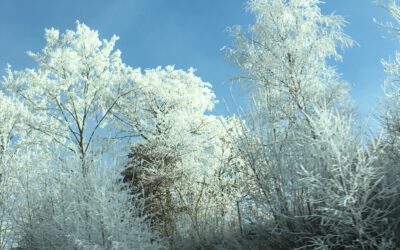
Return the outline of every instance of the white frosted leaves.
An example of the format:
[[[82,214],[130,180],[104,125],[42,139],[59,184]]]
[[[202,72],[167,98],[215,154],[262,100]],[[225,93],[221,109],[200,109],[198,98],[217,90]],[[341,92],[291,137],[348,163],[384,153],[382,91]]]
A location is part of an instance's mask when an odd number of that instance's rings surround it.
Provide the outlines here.
[[[149,93],[152,92],[156,94],[160,100],[172,106],[179,105],[183,108],[196,112],[201,113],[212,110],[214,107],[215,99],[214,101],[215,96],[211,89],[211,84],[204,82],[198,77],[194,75],[194,69],[189,69],[188,71],[180,70],[175,70],[173,66],[167,66],[164,70],[160,67],[153,69],[147,69],[139,82],[138,81],[139,88]]]
[[[47,44],[52,45],[54,45],[53,46],[57,44],[59,37],[59,31],[53,28],[49,29],[46,29],[45,32],[45,36]]]

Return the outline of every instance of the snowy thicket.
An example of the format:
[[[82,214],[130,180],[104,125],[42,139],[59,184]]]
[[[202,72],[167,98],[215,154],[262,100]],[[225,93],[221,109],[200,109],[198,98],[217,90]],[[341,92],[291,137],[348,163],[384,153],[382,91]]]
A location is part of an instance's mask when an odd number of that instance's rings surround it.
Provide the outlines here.
[[[18,245],[24,249],[160,249],[162,245],[157,236],[150,232],[149,226],[143,213],[143,201],[139,200],[120,184],[118,186],[119,175],[118,168],[112,169],[107,166],[97,165],[98,169],[90,172],[86,177],[79,172],[79,164],[74,168],[74,163],[56,162],[56,166],[52,165],[53,170],[45,175],[46,179],[37,187],[29,187],[29,192],[21,195],[27,195],[27,204],[23,208],[29,208],[28,204],[31,203],[33,207],[28,210],[18,211],[15,217],[19,218],[18,224],[25,225],[20,231]]]
[[[19,191],[28,176],[19,174],[23,172],[27,173],[32,165],[30,162],[35,163],[36,158],[30,158],[35,155],[36,148],[27,137],[29,130],[27,124],[33,118],[25,108],[14,98],[6,96],[0,93],[0,119],[1,123],[0,130],[0,195],[0,238],[1,248],[5,248],[13,244],[15,240],[14,236],[18,227],[13,223],[11,214],[17,206],[18,202],[14,194]],[[31,147],[27,148],[28,144]]]
[[[248,131],[240,142],[240,149],[246,162],[246,168],[241,170],[248,174],[247,184],[250,200],[244,204],[257,207],[256,213],[248,215],[250,221],[273,219],[279,229],[275,233],[287,238],[287,244],[296,239],[291,234],[308,234],[309,222],[300,222],[308,215],[313,213],[314,208],[309,201],[309,188],[302,180],[300,172],[302,166],[308,170],[313,170],[319,167],[320,162],[314,156],[310,146],[318,137],[318,132],[312,123],[318,116],[316,111],[320,109],[335,110],[344,114],[350,113],[347,86],[340,79],[333,68],[326,63],[328,58],[340,59],[336,46],[348,46],[352,41],[342,33],[343,19],[337,16],[323,16],[317,6],[318,1],[253,0],[248,2],[248,8],[256,17],[256,22],[247,30],[243,30],[239,27],[232,28],[232,34],[235,40],[234,47],[226,50],[228,58],[243,70],[242,84],[249,88],[253,111],[244,114]]]
[[[314,226],[308,245],[319,249],[349,247],[356,249],[390,249],[394,247],[393,234],[393,221],[389,221],[389,217],[395,207],[392,202],[396,195],[397,190],[387,183],[384,166],[377,164],[378,156],[381,151],[381,143],[380,138],[374,139],[369,147],[364,146],[363,133],[355,134],[351,118],[344,117],[336,111],[325,110],[317,111],[317,117],[312,120],[312,125],[318,135],[316,139],[311,140],[309,147],[312,151],[312,156],[317,162],[316,166],[312,169],[302,166],[302,181],[309,192],[307,200],[314,212],[304,217]]]
[[[284,249],[308,247],[322,249],[349,247],[354,249],[389,248],[394,244],[391,225],[386,222],[394,206],[391,202],[396,192],[391,185],[387,183],[384,168],[375,163],[382,147],[378,140],[368,149],[363,146],[363,132],[357,130],[352,119],[352,104],[348,95],[347,86],[328,63],[328,59],[341,59],[337,49],[351,45],[352,41],[341,31],[345,21],[337,15],[322,15],[316,0],[250,0],[247,7],[256,17],[256,22],[246,30],[238,26],[231,29],[234,40],[234,46],[225,50],[229,59],[241,68],[244,75],[237,78],[248,90],[251,101],[250,106],[243,115],[246,125],[244,134],[238,142],[245,167],[238,171],[248,176],[242,185],[247,185],[248,196],[243,205],[250,207],[246,210],[246,218],[251,224],[248,234],[262,245],[275,249]]]
[[[247,8],[255,17],[255,23],[247,28],[237,27],[230,28],[234,42],[232,46],[224,49],[227,58],[239,67],[241,75],[235,78],[244,88],[249,100],[237,118],[212,115],[217,100],[211,84],[196,76],[194,69],[182,70],[170,66],[147,69],[133,68],[123,63],[120,51],[114,48],[118,37],[100,40],[98,32],[77,21],[76,29],[61,33],[53,28],[45,31],[46,46],[39,52],[28,52],[37,64],[35,68],[17,71],[8,66],[0,86],[0,249],[394,249],[400,246],[400,170],[400,112],[399,97],[400,53],[393,60],[383,61],[384,70],[389,74],[382,99],[382,132],[374,138],[366,136],[366,129],[355,126],[357,122],[347,83],[342,80],[333,65],[335,60],[341,60],[340,49],[351,46],[352,40],[343,33],[344,19],[336,15],[322,15],[318,0],[248,0]],[[400,9],[394,1],[387,8],[396,21],[400,23]],[[394,34],[399,30],[393,25]]]

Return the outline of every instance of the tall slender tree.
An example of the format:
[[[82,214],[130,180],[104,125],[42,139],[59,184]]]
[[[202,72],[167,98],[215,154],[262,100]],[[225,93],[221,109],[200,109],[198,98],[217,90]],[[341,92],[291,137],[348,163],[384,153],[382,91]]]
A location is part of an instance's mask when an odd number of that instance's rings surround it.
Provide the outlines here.
[[[248,206],[246,219],[259,225],[258,221],[264,221],[272,227],[265,231],[274,237],[264,243],[276,248],[290,248],[307,244],[309,236],[318,234],[320,221],[312,219],[312,215],[317,212],[319,204],[313,201],[312,191],[301,174],[302,167],[323,178],[333,167],[323,159],[323,155],[318,155],[312,145],[324,147],[319,141],[324,133],[315,121],[321,121],[321,113],[337,114],[339,120],[347,120],[353,112],[347,89],[347,84],[342,81],[328,60],[332,59],[341,60],[338,49],[350,46],[353,42],[342,30],[345,23],[342,17],[334,15],[322,15],[317,0],[249,0],[247,7],[256,17],[255,23],[247,29],[239,27],[231,28],[234,41],[233,47],[224,49],[229,60],[238,65],[244,75],[236,78],[248,91],[250,99],[250,111],[244,114],[246,130],[240,142],[240,150],[247,166],[240,171],[248,175],[244,184],[248,187],[248,199],[243,202],[243,206]],[[328,122],[325,126],[334,126]],[[277,240],[274,245],[273,239]]]

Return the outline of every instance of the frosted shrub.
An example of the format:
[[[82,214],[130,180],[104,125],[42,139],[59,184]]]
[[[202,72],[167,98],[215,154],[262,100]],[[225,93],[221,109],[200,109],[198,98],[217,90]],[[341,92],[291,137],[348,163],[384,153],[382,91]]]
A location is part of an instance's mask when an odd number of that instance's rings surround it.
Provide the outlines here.
[[[307,200],[314,209],[314,213],[305,218],[317,221],[317,233],[310,237],[312,244],[308,245],[319,249],[332,248],[371,249],[388,249],[393,247],[393,221],[390,221],[389,216],[394,208],[392,201],[397,194],[395,189],[387,183],[384,166],[376,164],[377,158],[381,148],[380,140],[375,141],[368,147],[364,146],[363,133],[355,135],[351,117],[341,115],[335,110],[329,111],[325,109],[317,111],[317,116],[312,119],[312,125],[317,136],[309,146],[312,148],[313,156],[317,163],[315,167],[303,166],[302,171],[304,175],[303,182],[309,193]]]

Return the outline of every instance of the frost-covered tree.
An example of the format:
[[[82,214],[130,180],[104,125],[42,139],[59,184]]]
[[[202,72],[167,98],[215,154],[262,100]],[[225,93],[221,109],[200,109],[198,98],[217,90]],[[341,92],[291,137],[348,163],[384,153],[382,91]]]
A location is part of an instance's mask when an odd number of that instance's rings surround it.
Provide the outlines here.
[[[0,215],[2,219],[1,238],[3,246],[17,246],[21,249],[160,249],[162,245],[157,236],[150,231],[147,222],[148,217],[143,214],[143,202],[138,196],[127,191],[118,179],[124,165],[115,162],[120,154],[104,154],[112,151],[114,140],[102,139],[114,133],[109,123],[113,109],[120,98],[131,93],[133,86],[132,76],[135,72],[121,62],[119,51],[113,51],[116,36],[109,41],[99,39],[97,32],[78,22],[76,31],[67,30],[62,36],[56,29],[46,30],[46,47],[39,53],[29,53],[38,63],[38,68],[21,71],[12,71],[9,66],[0,89],[10,97],[0,96],[0,110],[1,160],[0,169],[3,179],[0,192],[3,196]]]
[[[127,95],[118,102],[117,112],[113,115],[117,121],[116,125],[125,136],[136,136],[129,156],[130,162],[124,174],[125,181],[130,182],[136,192],[143,192],[148,202],[147,213],[158,213],[153,224],[155,229],[167,236],[179,235],[183,237],[190,235],[196,239],[211,227],[216,227],[222,230],[227,226],[222,224],[234,218],[226,218],[232,211],[234,202],[230,199],[237,194],[232,188],[235,180],[229,175],[228,165],[238,164],[234,150],[232,138],[237,134],[238,123],[236,119],[231,119],[205,114],[212,110],[216,101],[210,85],[194,75],[193,68],[186,71],[174,69],[171,65],[164,69],[160,68],[145,70],[143,74],[137,77],[135,84],[137,91],[132,95]],[[131,107],[133,101],[137,106]],[[215,223],[212,225],[211,216]]]
[[[290,1],[276,0],[249,0],[248,8],[256,17],[256,22],[245,31],[239,26],[231,28],[234,41],[234,46],[225,50],[229,59],[243,70],[246,76],[238,78],[253,91],[252,95],[257,95],[259,90],[264,90],[262,94],[269,96],[268,104],[273,105],[273,110],[276,114],[276,123],[283,117],[290,117],[292,123],[307,120],[306,114],[312,114],[313,105],[324,103],[331,105],[347,105],[338,101],[347,94],[347,85],[342,82],[333,68],[327,63],[327,59],[342,59],[337,51],[338,47],[346,47],[352,44],[352,40],[342,32],[344,21],[342,17],[334,15],[322,15],[318,6],[319,0],[294,0]],[[258,99],[265,99],[264,95]]]
[[[304,236],[315,234],[314,229],[319,226],[304,218],[314,213],[316,205],[312,204],[308,186],[299,174],[301,166],[313,171],[319,168],[321,161],[310,146],[320,137],[312,123],[318,116],[316,111],[322,109],[330,110],[337,109],[339,113],[346,116],[352,112],[351,103],[348,97],[347,84],[342,81],[332,66],[328,63],[328,59],[341,59],[337,49],[351,46],[352,40],[342,32],[344,21],[342,17],[334,15],[322,15],[317,0],[250,0],[247,7],[255,16],[255,23],[245,30],[239,26],[231,29],[234,40],[233,47],[225,49],[228,59],[240,67],[244,76],[237,78],[248,92],[251,102],[243,117],[246,122],[244,133],[240,141],[240,150],[247,166],[240,171],[248,176],[242,184],[247,186],[248,194],[242,205],[246,207],[244,215],[249,224],[264,225],[265,235],[274,236],[263,242],[273,248],[291,248],[305,244]]]
[[[387,151],[389,159],[394,165],[400,161],[400,109],[400,87],[399,83],[400,73],[400,53],[396,52],[395,57],[391,60],[386,60],[382,62],[386,73],[388,74],[388,78],[385,82],[384,87],[384,95],[382,98],[383,109],[382,124],[388,136],[387,140],[388,146]],[[397,27],[400,21],[400,8],[394,0],[388,7],[389,12],[396,21],[397,22],[397,26],[392,25],[390,26],[395,35],[398,36],[398,31]]]
[[[76,31],[69,30],[60,35],[58,29],[47,29],[45,33],[46,45],[42,51],[37,53],[29,52],[30,56],[37,62],[39,68],[20,71],[13,71],[9,67],[5,76],[3,86],[8,92],[16,95],[32,113],[45,120],[40,123],[30,124],[32,128],[43,133],[48,140],[64,147],[73,155],[79,155],[82,162],[82,173],[87,174],[91,164],[86,159],[88,154],[102,150],[99,146],[105,143],[93,142],[99,138],[101,128],[107,126],[113,109],[118,99],[130,92],[131,77],[133,70],[121,62],[121,51],[113,49],[118,38],[114,36],[109,40],[100,40],[97,31],[92,30],[84,24],[77,22]]]
[[[400,86],[399,82],[400,76],[400,53],[396,51],[394,58],[390,60],[383,60],[382,62],[384,69],[388,76],[384,84],[384,94],[381,98],[381,122],[385,136],[383,146],[383,152],[380,156],[380,160],[378,164],[386,167],[388,182],[397,190],[397,194],[400,194],[400,183],[399,179],[400,175]],[[399,36],[400,12],[400,6],[394,1],[390,1],[386,8],[395,21],[395,24],[389,23],[389,30],[397,39]],[[397,207],[397,210],[392,213],[391,218],[396,224],[394,232],[394,237],[396,240],[396,246],[400,247],[400,222],[395,219],[400,217],[400,196],[398,195],[394,198],[394,203]]]

